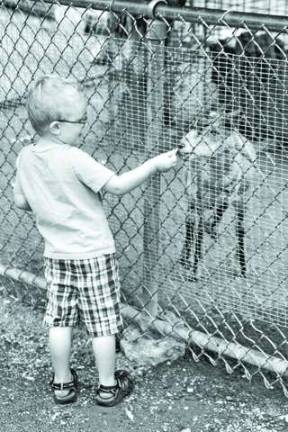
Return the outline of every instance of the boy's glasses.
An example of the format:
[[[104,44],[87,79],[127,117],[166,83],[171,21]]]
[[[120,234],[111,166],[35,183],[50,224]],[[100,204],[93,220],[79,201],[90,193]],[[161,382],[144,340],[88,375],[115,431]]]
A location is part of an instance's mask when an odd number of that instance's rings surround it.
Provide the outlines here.
[[[81,119],[72,121],[73,120],[56,120],[59,122],[75,124],[84,124],[82,125],[86,124],[86,123],[88,119],[87,115],[85,114]]]

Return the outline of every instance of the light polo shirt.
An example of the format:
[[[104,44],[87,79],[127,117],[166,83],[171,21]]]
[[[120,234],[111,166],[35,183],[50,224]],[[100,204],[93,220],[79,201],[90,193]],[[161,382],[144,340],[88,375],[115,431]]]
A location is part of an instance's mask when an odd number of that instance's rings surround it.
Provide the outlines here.
[[[71,146],[51,143],[42,145],[30,145],[21,150],[17,159],[17,177],[26,199],[36,217],[37,227],[45,242],[44,256],[56,259],[79,259],[92,258],[108,253],[115,252],[114,240],[103,208],[100,190],[115,173],[98,162],[86,153],[79,149]]]

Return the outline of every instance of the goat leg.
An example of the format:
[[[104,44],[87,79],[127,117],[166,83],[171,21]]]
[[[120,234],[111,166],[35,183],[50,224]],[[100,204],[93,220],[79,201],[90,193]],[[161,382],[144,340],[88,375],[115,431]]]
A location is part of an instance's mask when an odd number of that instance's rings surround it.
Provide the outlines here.
[[[246,271],[245,246],[245,237],[244,216],[244,206],[242,203],[241,205],[236,207],[236,237],[237,241],[236,256],[238,263],[239,261],[241,275],[244,277],[246,276]]]
[[[205,231],[209,234],[211,238],[215,240],[217,236],[217,227],[221,221],[225,212],[227,209],[229,205],[228,201],[223,201],[220,203],[216,203],[216,205],[214,209],[213,210],[213,214],[210,222],[205,224]]]
[[[204,225],[202,216],[200,216],[198,224],[196,237],[195,242],[195,252],[193,268],[193,272],[195,276],[196,276],[198,268],[198,264],[201,259],[202,259],[203,245]]]
[[[182,265],[187,269],[191,266],[189,266],[189,261],[191,254],[192,246],[194,239],[195,226],[195,222],[189,213],[186,217],[185,224],[185,237],[184,244],[179,262]]]

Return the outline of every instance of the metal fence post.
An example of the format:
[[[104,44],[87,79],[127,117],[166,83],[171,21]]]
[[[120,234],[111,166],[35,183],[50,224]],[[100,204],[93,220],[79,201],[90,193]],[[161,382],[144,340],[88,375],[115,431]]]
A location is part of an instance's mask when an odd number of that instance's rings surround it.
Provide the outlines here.
[[[155,19],[150,22],[146,36],[147,40],[147,94],[146,103],[147,119],[146,142],[146,148],[149,158],[160,151],[161,145],[163,122],[164,92],[164,44],[167,34],[167,27],[165,23],[159,19]],[[157,316],[158,304],[158,286],[157,267],[159,259],[160,203],[160,175],[158,172],[148,180],[144,200],[144,226],[143,243],[144,264],[143,272],[143,298],[145,310],[153,317]]]

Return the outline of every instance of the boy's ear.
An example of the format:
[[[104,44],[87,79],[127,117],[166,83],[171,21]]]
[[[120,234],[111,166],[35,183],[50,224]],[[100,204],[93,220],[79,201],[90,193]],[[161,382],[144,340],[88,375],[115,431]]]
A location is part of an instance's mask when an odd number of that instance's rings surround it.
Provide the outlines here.
[[[58,121],[54,121],[50,123],[49,128],[50,132],[55,135],[59,135],[60,131],[60,127],[61,127],[60,123]]]

